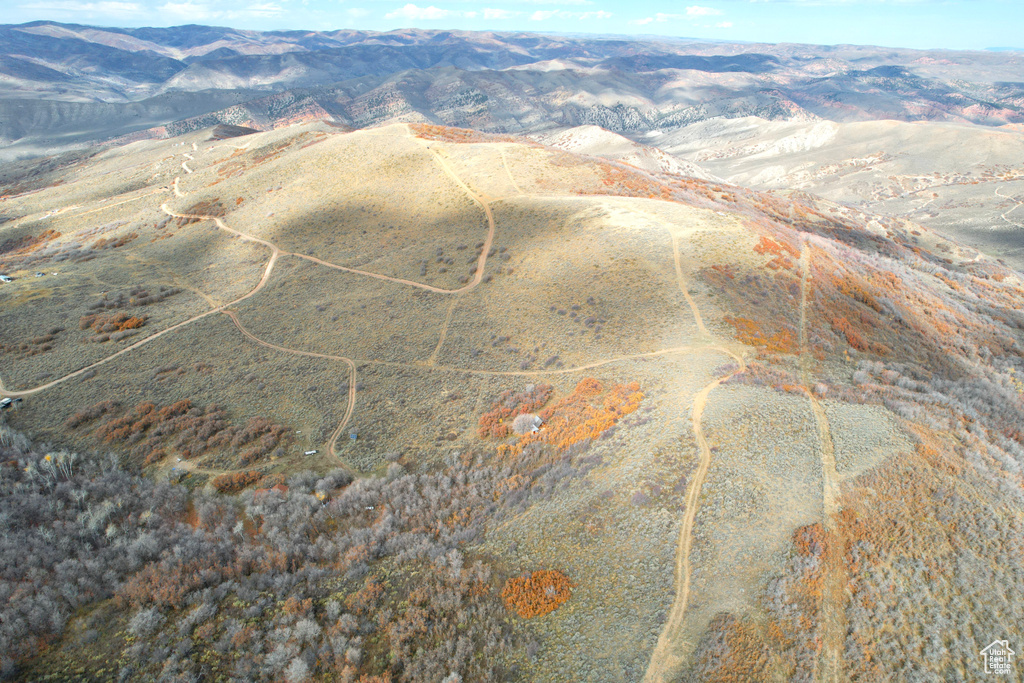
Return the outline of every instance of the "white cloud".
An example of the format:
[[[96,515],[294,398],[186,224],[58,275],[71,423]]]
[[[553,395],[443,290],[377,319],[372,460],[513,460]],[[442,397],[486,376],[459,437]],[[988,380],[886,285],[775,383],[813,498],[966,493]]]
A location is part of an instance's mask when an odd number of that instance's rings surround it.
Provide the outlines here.
[[[502,9],[485,8],[483,11],[483,18],[486,20],[500,20],[512,18],[521,14],[521,12]]]
[[[701,6],[690,6],[686,8],[686,15],[691,17],[696,16],[715,16],[723,14],[720,10],[714,8]]]
[[[721,15],[721,11],[713,8],[698,6],[691,6],[686,8],[686,14],[664,13],[657,13],[652,16],[630,21],[629,24],[640,25],[645,25],[655,22],[661,23],[673,21],[689,20],[693,21],[698,17],[714,16]],[[728,28],[732,27],[732,22],[722,22],[715,27],[722,28]]]
[[[250,5],[241,12],[246,13],[261,17],[270,17],[277,16],[284,13],[284,9],[279,6],[272,3],[261,3],[263,4]]]
[[[414,4],[410,3],[398,9],[385,15],[385,19],[406,19],[415,21],[424,20],[436,20],[445,18],[451,15],[451,11],[439,8],[435,6],[419,7]]]
[[[43,10],[47,11],[93,13],[99,13],[115,15],[122,15],[138,13],[143,10],[137,3],[112,1],[88,2],[82,2],[74,0],[58,0],[51,2],[36,2],[19,5],[19,9]]]
[[[345,11],[347,15],[352,18],[361,18],[366,17],[370,15],[370,11],[364,8],[350,8]]]
[[[581,12],[573,12],[562,10],[537,10],[530,16],[530,20],[535,21],[544,21],[552,18],[584,20],[593,19],[606,19],[611,18],[613,14],[604,10]]]
[[[187,18],[194,21],[216,17],[216,12],[211,11],[207,5],[188,2],[174,3],[176,2],[168,2],[158,8],[161,13],[175,17]]]

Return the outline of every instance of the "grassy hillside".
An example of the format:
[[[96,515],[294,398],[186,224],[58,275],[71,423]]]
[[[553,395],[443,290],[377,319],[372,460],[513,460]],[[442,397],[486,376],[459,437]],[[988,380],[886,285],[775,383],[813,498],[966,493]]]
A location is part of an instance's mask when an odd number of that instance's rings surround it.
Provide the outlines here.
[[[977,679],[976,651],[1014,633],[1020,602],[1024,400],[1021,274],[909,221],[875,216],[803,193],[759,192],[712,181],[662,174],[512,138],[426,125],[399,125],[349,132],[316,122],[219,141],[203,130],[172,141],[145,141],[43,166],[45,184],[11,179],[0,204],[0,270],[15,280],[0,286],[0,394],[24,399],[2,415],[4,521],[0,650],[4,674],[26,680],[223,679],[355,681]]]

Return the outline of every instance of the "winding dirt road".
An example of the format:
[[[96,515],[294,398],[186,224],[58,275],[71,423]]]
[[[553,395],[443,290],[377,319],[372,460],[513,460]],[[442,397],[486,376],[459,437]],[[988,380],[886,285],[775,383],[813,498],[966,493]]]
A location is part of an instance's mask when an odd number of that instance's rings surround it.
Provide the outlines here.
[[[349,368],[348,393],[348,400],[346,410],[339,425],[332,434],[327,445],[328,453],[341,461],[336,449],[337,441],[350,421],[355,408],[357,372],[356,366],[352,359],[346,357],[298,350],[277,345],[263,340],[249,332],[240,322],[235,312],[230,310],[221,311],[230,318],[238,330],[246,337],[257,344],[277,351],[289,354],[344,362]]]
[[[516,182],[509,166],[507,160],[503,146],[499,146],[499,154],[501,158],[504,169],[509,180],[513,187],[520,196],[525,194]]]
[[[807,304],[810,277],[810,250],[806,240],[801,244],[800,358],[800,369],[804,392],[810,401],[817,428],[823,480],[823,514],[827,540],[823,560],[823,585],[819,616],[819,625],[821,649],[816,661],[814,681],[839,682],[843,668],[842,661],[846,629],[847,571],[844,555],[845,547],[838,524],[840,487],[836,468],[834,448],[829,422],[823,407],[810,386],[810,375],[807,326]]]
[[[644,678],[644,683],[665,683],[682,662],[682,656],[677,653],[683,638],[683,626],[689,599],[692,571],[690,560],[693,538],[693,528],[703,485],[711,463],[711,452],[702,429],[702,416],[710,393],[724,382],[747,370],[744,357],[723,345],[707,344],[698,348],[719,350],[737,361],[737,368],[728,375],[714,380],[704,387],[694,398],[691,421],[692,428],[699,452],[699,464],[686,492],[684,514],[677,546],[675,569],[675,595],[668,618],[652,653]],[[641,212],[662,225],[669,231],[672,240],[675,270],[678,286],[690,308],[695,322],[702,338],[708,339],[709,335],[695,300],[691,296],[683,273],[677,235],[672,225],[655,215]]]
[[[1017,209],[1024,205],[1024,200],[1018,200],[1015,198],[1000,194],[998,186],[995,190],[995,195],[1004,199],[1008,199],[1016,204],[1000,216],[1002,220],[1015,227],[1020,228],[1024,227],[1024,226],[1009,219],[1008,216]]]
[[[711,463],[711,452],[702,429],[702,415],[711,392],[725,382],[746,370],[744,358],[728,352],[740,364],[733,372],[706,385],[695,397],[692,410],[692,427],[700,454],[699,463],[688,488],[685,499],[685,510],[677,548],[675,571],[676,593],[668,618],[656,644],[643,680],[647,683],[665,683],[682,662],[682,657],[675,652],[683,638],[683,625],[689,598],[692,571],[690,561],[695,517],[699,504],[701,490]]]

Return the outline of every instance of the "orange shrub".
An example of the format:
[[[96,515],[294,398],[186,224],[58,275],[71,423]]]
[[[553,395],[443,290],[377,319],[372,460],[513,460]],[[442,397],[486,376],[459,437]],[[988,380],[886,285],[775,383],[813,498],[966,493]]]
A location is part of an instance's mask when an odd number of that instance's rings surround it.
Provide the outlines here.
[[[497,142],[508,142],[533,145],[537,145],[528,140],[508,135],[490,134],[474,130],[420,123],[412,123],[409,128],[421,139],[458,143]]]
[[[537,433],[525,435],[520,442],[520,447],[531,441],[541,441],[563,449],[586,439],[596,439],[624,416],[636,410],[644,396],[638,383],[634,382],[627,385],[616,385],[610,390],[601,407],[593,406],[589,400],[602,394],[603,387],[596,379],[586,378],[579,383],[573,392],[539,414],[545,422],[544,428]]]
[[[216,477],[210,482],[219,493],[226,494],[231,494],[242,490],[254,484],[263,478],[263,472],[254,470],[240,472],[226,473]]]
[[[797,342],[793,331],[787,327],[770,335],[766,335],[757,322],[746,318],[727,316],[723,320],[735,328],[737,340],[749,346],[762,347],[769,352],[788,354],[795,353],[797,349]]]
[[[517,393],[512,390],[508,390],[502,393],[489,411],[480,417],[478,433],[481,438],[492,437],[502,438],[509,435],[511,423],[516,416],[533,412],[542,407],[547,401],[550,396],[552,389],[551,385],[541,384],[526,389]]]
[[[90,329],[99,334],[108,334],[143,327],[148,319],[147,315],[135,316],[123,312],[110,314],[93,314],[80,317],[80,330]]]
[[[527,576],[511,578],[507,580],[501,594],[507,608],[526,620],[552,612],[571,597],[571,590],[574,585],[566,575],[556,570],[538,570]]]

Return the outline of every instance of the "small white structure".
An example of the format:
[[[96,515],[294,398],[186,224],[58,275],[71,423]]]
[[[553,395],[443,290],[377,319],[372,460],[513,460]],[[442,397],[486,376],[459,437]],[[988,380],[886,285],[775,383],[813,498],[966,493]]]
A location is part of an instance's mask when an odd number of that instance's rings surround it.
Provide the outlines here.
[[[6,275],[0,275],[0,282],[9,283],[13,281],[14,280],[10,277]]]
[[[544,423],[538,415],[528,413],[519,415],[514,419],[511,428],[514,433],[518,435],[522,435],[539,431],[539,427]]]
[[[318,451],[314,449],[315,450],[308,450],[304,452],[304,455],[309,456],[309,455],[313,455],[318,453]]]

